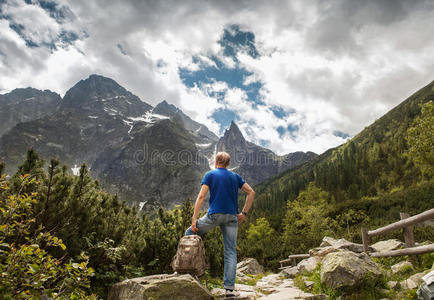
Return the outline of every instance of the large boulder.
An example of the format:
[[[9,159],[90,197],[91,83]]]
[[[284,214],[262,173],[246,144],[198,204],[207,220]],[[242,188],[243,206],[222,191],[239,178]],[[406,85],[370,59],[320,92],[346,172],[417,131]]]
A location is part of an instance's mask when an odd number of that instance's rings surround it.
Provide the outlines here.
[[[320,276],[321,278],[321,282],[327,286],[335,289],[350,290],[357,288],[363,281],[369,277],[373,277],[370,279],[377,280],[382,275],[379,267],[369,256],[364,253],[356,253],[342,249],[342,251],[331,253],[326,256],[322,262]]]
[[[380,241],[370,246],[377,252],[388,251],[396,250],[400,249],[404,247],[404,243],[401,241],[397,239],[389,239],[391,240]]]
[[[313,256],[306,259],[304,259],[297,264],[297,268],[298,267],[300,272],[313,272],[317,266],[321,261],[321,258],[317,256]]]
[[[237,273],[248,274],[254,274],[252,275],[260,274],[264,273],[264,268],[260,265],[256,259],[252,258],[247,258],[237,264]]]
[[[345,239],[339,239],[337,240],[333,238],[329,237],[325,236],[327,237],[324,237],[320,247],[330,247],[341,250],[348,250],[356,253],[360,253],[364,252],[363,244],[359,244],[351,242]],[[371,247],[369,247],[370,252],[375,250]]]
[[[179,275],[177,274],[163,274],[161,275],[155,275],[131,279],[128,279],[113,285],[109,292],[108,300],[125,300],[166,299],[183,299],[188,300],[193,299],[198,300],[213,299],[213,297],[208,290],[203,287],[198,281],[188,274]]]

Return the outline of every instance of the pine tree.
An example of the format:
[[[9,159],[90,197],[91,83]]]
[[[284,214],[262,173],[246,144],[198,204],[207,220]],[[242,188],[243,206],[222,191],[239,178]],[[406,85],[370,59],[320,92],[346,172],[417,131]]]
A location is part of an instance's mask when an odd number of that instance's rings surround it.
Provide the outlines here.
[[[181,208],[182,226],[182,227],[185,231],[191,224],[191,219],[193,215],[194,210],[190,197],[188,197],[183,204]]]
[[[44,162],[39,156],[34,149],[30,149],[27,151],[26,160],[18,168],[18,170],[12,178],[12,187],[13,191],[22,192],[28,192],[32,190],[37,190],[39,182],[40,181],[45,179],[45,173],[43,167]],[[23,186],[21,176],[26,174],[29,174],[31,178],[36,180],[31,184]]]

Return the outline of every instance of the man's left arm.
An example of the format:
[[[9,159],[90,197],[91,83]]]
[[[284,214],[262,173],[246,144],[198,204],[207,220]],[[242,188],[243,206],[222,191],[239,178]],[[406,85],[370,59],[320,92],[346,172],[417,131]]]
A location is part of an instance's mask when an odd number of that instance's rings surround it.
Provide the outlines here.
[[[239,224],[240,223],[242,223],[246,217],[246,216],[252,205],[255,195],[255,191],[251,188],[249,184],[245,183],[244,183],[241,188],[241,190],[247,194],[245,204],[241,213],[237,215]]]
[[[209,189],[208,185],[204,184],[202,184],[201,189],[197,197],[194,208],[194,213],[192,219],[191,230],[194,232],[198,232],[198,228],[196,226],[197,218],[199,214],[204,201],[206,195]]]

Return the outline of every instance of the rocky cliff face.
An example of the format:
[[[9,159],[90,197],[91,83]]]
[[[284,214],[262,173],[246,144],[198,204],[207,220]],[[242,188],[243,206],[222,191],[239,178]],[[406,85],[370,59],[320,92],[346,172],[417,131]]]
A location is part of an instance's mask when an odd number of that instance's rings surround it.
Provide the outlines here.
[[[153,109],[153,113],[171,117],[176,117],[182,122],[184,126],[194,137],[197,143],[205,144],[206,143],[212,143],[217,142],[219,138],[205,126],[193,120],[182,112],[180,109],[173,105],[168,103],[165,100],[160,103]]]
[[[61,100],[60,95],[47,90],[43,91],[31,88],[26,88],[22,89],[16,89],[9,93],[0,96],[0,136],[2,135],[11,129],[17,124],[23,122],[31,121],[53,113],[57,108],[57,106]]]
[[[183,203],[187,197],[192,197],[200,190],[200,181],[203,175],[208,169],[208,160],[198,152],[193,138],[181,124],[169,119],[158,121],[152,126],[136,126],[131,133],[131,138],[120,143],[106,148],[98,157],[93,166],[93,170],[101,181],[111,192],[115,192],[137,203],[146,209],[152,209],[161,205],[168,207]]]

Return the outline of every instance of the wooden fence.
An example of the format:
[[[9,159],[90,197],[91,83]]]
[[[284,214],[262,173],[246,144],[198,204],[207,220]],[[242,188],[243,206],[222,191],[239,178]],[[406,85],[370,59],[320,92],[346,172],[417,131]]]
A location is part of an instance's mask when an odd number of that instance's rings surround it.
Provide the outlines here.
[[[303,259],[308,258],[311,256],[308,254],[297,254],[293,255],[289,255],[287,259],[280,261],[280,263],[281,267],[278,269],[283,269],[287,268],[283,265],[286,264],[287,262],[291,262],[292,264],[292,266],[296,266],[297,262],[297,259]]]
[[[415,244],[413,232],[413,226],[417,224],[434,218],[434,208],[414,216],[410,216],[405,213],[400,213],[401,220],[383,227],[370,231],[369,232],[366,228],[362,228],[362,236],[364,251],[369,254],[369,246],[371,237],[387,233],[396,230],[403,229],[405,244],[405,248],[403,249],[390,251],[378,252],[370,254],[371,256],[378,257],[400,256],[417,254],[421,254],[425,253],[434,252],[434,244],[427,245],[423,246],[415,247]]]

